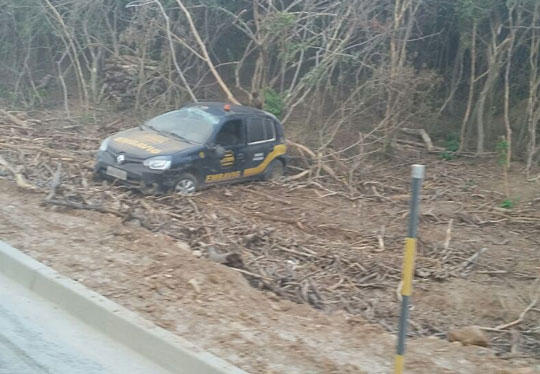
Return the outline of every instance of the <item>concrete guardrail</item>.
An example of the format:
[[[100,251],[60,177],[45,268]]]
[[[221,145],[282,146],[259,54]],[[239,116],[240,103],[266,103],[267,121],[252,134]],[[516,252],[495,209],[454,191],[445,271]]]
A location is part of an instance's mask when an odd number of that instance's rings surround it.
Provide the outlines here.
[[[0,240],[0,273],[30,290],[45,299],[57,305],[75,317],[108,336],[173,373],[182,374],[249,374],[235,367],[224,360],[198,347],[184,339],[144,319],[135,313],[130,311],[97,293],[88,289],[79,283],[60,274],[49,267],[37,261],[5,243]]]

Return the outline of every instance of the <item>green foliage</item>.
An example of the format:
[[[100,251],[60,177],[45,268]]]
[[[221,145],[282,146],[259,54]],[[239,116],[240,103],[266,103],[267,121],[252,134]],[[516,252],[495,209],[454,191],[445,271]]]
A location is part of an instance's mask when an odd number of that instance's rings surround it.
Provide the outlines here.
[[[277,92],[271,88],[266,88],[264,91],[264,110],[273,114],[278,117],[282,114],[285,105],[283,99],[282,95]]]
[[[0,98],[5,99],[9,99],[9,100],[13,99],[13,94],[7,85],[0,85]]]
[[[459,149],[460,143],[460,139],[459,134],[455,133],[452,133],[446,136],[445,146],[446,150],[451,152],[455,152]]]
[[[453,152],[445,151],[438,156],[443,160],[446,161],[450,161],[454,159],[455,158],[455,154]]]
[[[267,18],[267,26],[270,32],[275,33],[282,32],[292,25],[294,25],[296,21],[296,15],[292,13],[285,11],[276,12],[272,17]]]
[[[507,140],[503,137],[502,137],[497,141],[496,145],[497,161],[499,165],[504,166],[506,165],[507,158],[508,152],[508,144]]]
[[[488,16],[492,9],[495,9],[501,2],[497,0],[457,0],[457,13],[460,20],[463,24],[472,23],[473,21],[480,22],[486,17]]]
[[[456,156],[456,152],[458,151],[460,144],[460,139],[458,134],[456,133],[452,133],[448,135],[447,136],[445,142],[445,150],[444,152],[440,154],[440,158],[446,161],[448,161],[452,160],[457,157]]]
[[[516,201],[509,199],[505,199],[505,200],[501,202],[500,207],[506,209],[511,209],[515,207],[517,203]]]

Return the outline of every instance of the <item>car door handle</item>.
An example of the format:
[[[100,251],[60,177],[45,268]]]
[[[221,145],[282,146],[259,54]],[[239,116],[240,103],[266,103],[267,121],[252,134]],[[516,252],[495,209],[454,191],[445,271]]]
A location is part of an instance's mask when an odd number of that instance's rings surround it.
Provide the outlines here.
[[[243,153],[239,153],[238,155],[237,153],[237,159],[241,160],[245,158],[243,157],[245,157]]]

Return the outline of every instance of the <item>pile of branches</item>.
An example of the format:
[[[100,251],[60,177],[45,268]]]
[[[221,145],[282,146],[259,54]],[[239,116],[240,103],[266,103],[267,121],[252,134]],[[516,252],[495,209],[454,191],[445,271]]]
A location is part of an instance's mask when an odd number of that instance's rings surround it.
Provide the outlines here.
[[[315,175],[305,180],[298,178],[285,184],[273,185],[256,184],[235,186],[236,194],[227,188],[214,189],[189,197],[175,195],[146,196],[126,188],[92,181],[93,157],[101,139],[120,128],[117,121],[105,126],[87,126],[73,128],[69,121],[62,127],[62,120],[48,121],[23,120],[3,111],[5,121],[0,116],[0,176],[13,178],[21,189],[43,193],[43,205],[74,209],[92,210],[117,216],[124,222],[130,222],[188,243],[194,254],[228,266],[244,275],[253,287],[273,292],[281,297],[327,311],[342,309],[394,330],[401,274],[402,227],[408,210],[407,201],[395,202],[392,195],[404,196],[408,188],[395,178],[383,182],[365,181],[355,186],[355,196],[329,188],[346,182],[337,174],[326,174],[337,183],[322,185]],[[476,208],[474,214],[464,211],[454,216],[443,216],[425,212],[420,219],[448,225],[445,243],[420,242],[416,273],[419,278],[442,281],[455,276],[464,276],[478,265],[477,259],[486,254],[471,244],[452,245],[452,221],[459,219],[470,224],[483,225],[522,223],[540,224],[540,218],[533,211],[493,212]],[[392,213],[382,210],[371,217],[373,222],[382,217],[387,221],[391,213],[394,217],[390,224],[377,231],[324,221],[311,205],[301,209],[308,193],[321,197],[339,195],[352,200],[388,202],[398,208]],[[430,334],[441,331],[427,321],[412,324],[415,334]],[[427,199],[439,198],[450,192],[433,179]],[[317,166],[300,172],[317,173]],[[326,209],[334,209],[330,201]],[[489,267],[487,271],[500,271]]]
[[[147,59],[143,60],[133,56],[123,55],[121,56],[112,56],[107,59],[104,66],[104,81],[103,88],[104,98],[113,101],[119,108],[127,108],[133,106],[136,100],[137,95],[142,91],[146,95],[156,96],[163,93],[166,89],[166,84],[160,77],[158,69],[158,63]]]
[[[124,221],[134,221],[152,231],[157,231],[188,243],[196,253],[233,267],[244,274],[255,287],[270,290],[285,298],[326,310],[346,309],[355,315],[374,308],[360,295],[367,290],[393,288],[400,277],[400,263],[401,235],[386,235],[386,245],[397,249],[396,256],[380,256],[378,252],[385,248],[377,234],[357,231],[318,221],[313,217],[298,217],[297,207],[282,197],[289,194],[302,196],[306,188],[318,185],[321,196],[346,193],[330,191],[313,177],[303,181],[298,180],[275,186],[255,184],[235,187],[244,190],[238,195],[224,197],[218,194],[229,192],[221,190],[206,191],[200,196],[185,197],[173,195],[155,197],[142,195],[137,192],[120,187],[101,184],[92,180],[93,157],[101,139],[114,130],[88,126],[63,131],[61,126],[43,121],[39,123],[0,123],[0,127],[11,129],[11,134],[0,137],[2,159],[7,172],[15,178],[22,189],[45,193],[44,204],[98,211],[116,215]],[[441,277],[447,272],[443,267],[457,265],[453,258],[441,265],[436,259],[420,260],[427,273]],[[356,197],[380,199],[371,192],[378,190],[372,186],[366,185],[356,192],[364,194]],[[267,208],[269,200],[280,206],[278,211]],[[243,207],[236,210],[230,206]],[[336,181],[342,179],[336,174]]]

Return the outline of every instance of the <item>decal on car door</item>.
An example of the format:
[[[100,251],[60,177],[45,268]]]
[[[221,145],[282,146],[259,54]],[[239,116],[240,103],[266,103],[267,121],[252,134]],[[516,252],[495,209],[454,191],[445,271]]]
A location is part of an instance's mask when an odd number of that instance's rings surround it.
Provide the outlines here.
[[[282,144],[274,146],[272,152],[270,152],[258,166],[250,168],[244,170],[244,176],[248,177],[249,176],[253,176],[262,173],[270,163],[273,160],[277,157],[286,154],[287,146]]]
[[[228,150],[222,158],[220,162],[222,167],[224,168],[228,168],[233,166],[235,162],[235,158],[234,153],[230,150]]]
[[[242,175],[240,171],[233,171],[235,172],[230,172],[217,174],[209,175],[206,177],[205,182],[208,183],[222,181],[238,178]]]

